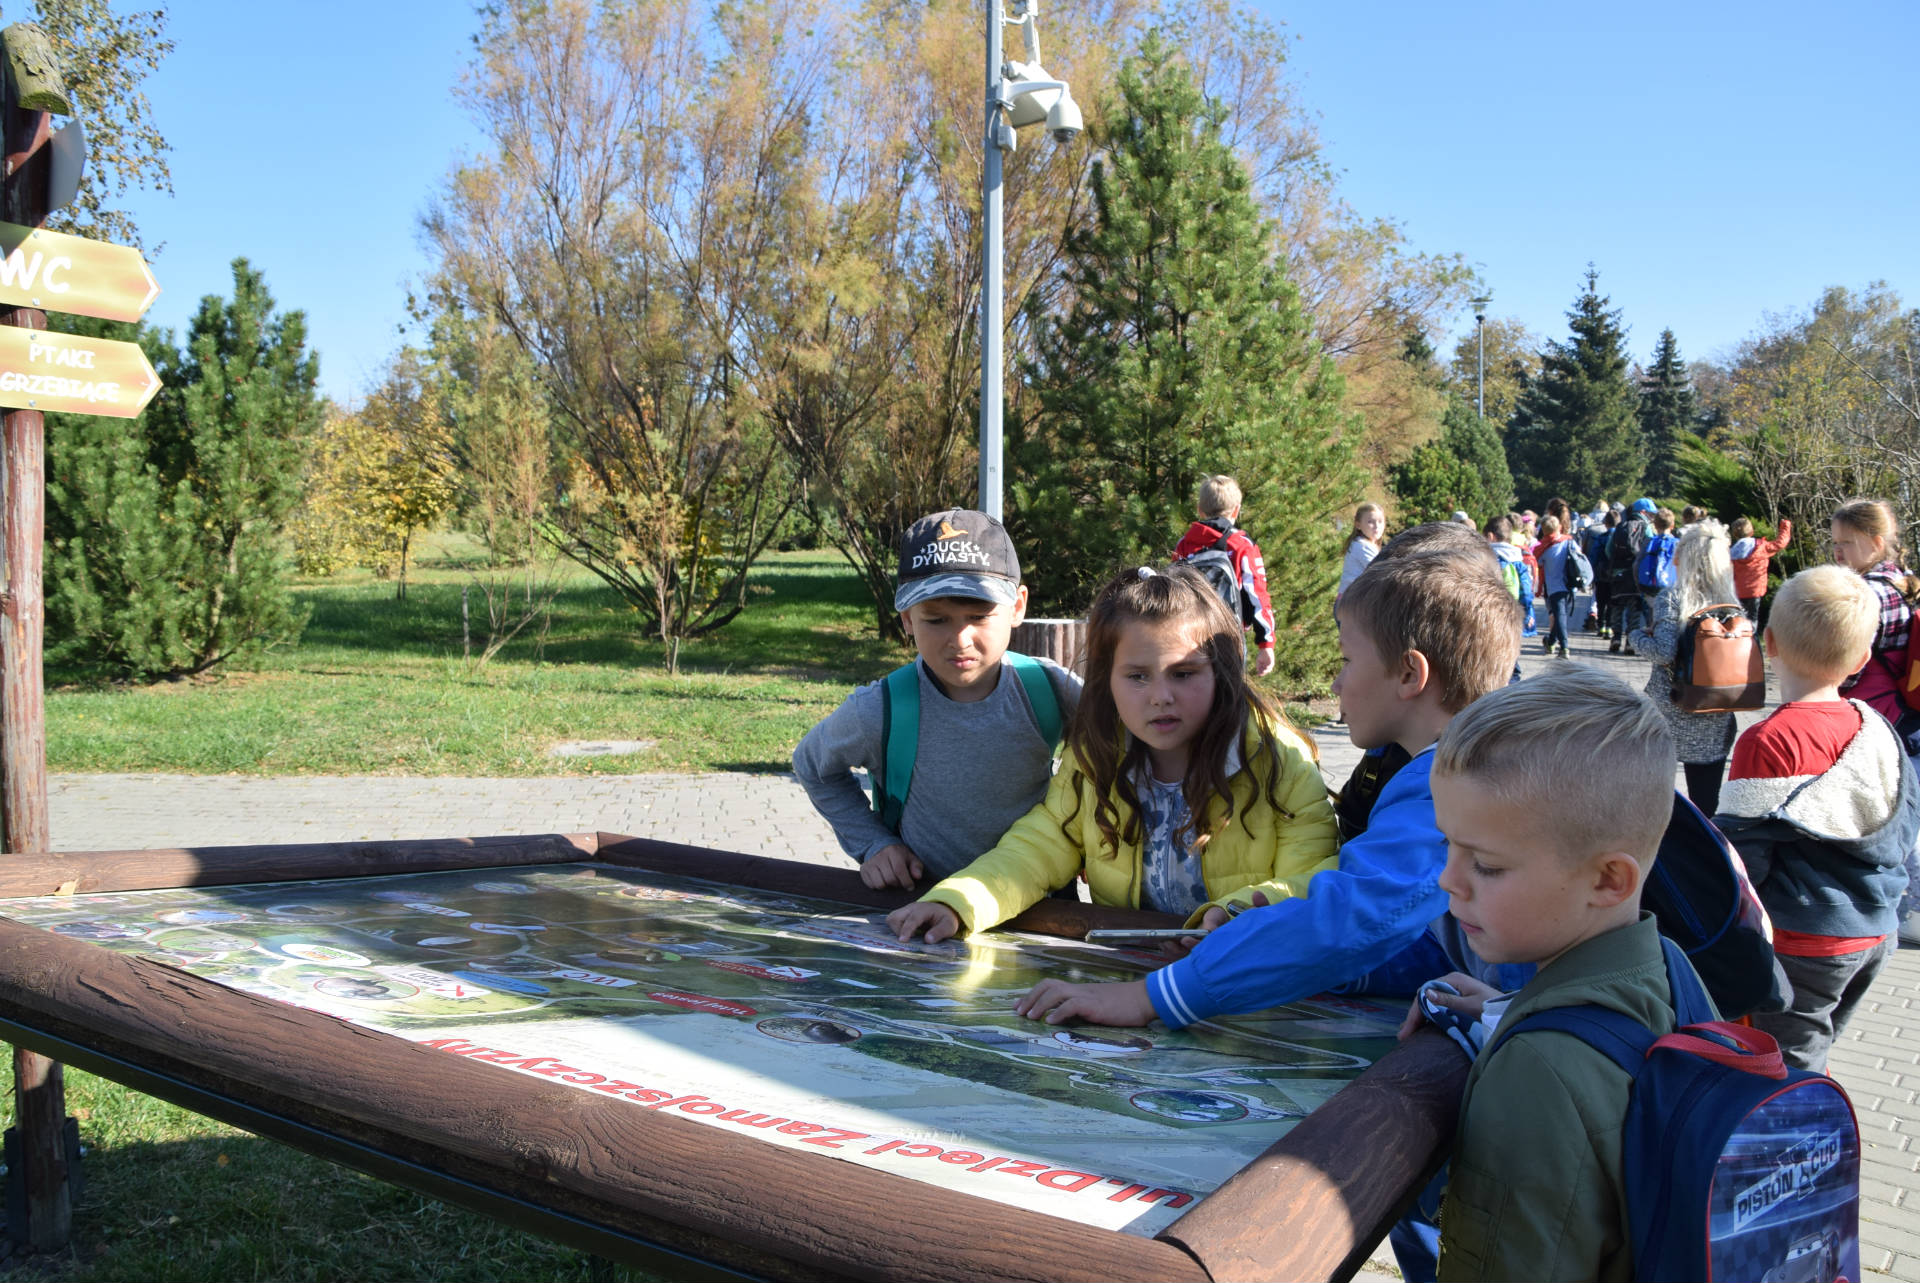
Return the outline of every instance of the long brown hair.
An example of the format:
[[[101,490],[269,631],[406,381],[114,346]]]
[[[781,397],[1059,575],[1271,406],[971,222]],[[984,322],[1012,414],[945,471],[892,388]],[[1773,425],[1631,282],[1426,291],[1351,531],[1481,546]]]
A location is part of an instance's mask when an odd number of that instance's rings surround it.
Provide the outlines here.
[[[1285,818],[1294,818],[1278,801],[1279,753],[1273,728],[1288,724],[1275,704],[1247,680],[1242,626],[1199,572],[1183,564],[1161,569],[1143,567],[1120,574],[1103,586],[1090,611],[1084,689],[1067,734],[1067,767],[1091,783],[1096,800],[1094,819],[1103,839],[1100,857],[1115,860],[1122,843],[1137,843],[1142,837],[1141,809],[1132,778],[1148,762],[1146,745],[1125,735],[1111,691],[1115,653],[1127,626],[1171,621],[1192,628],[1202,650],[1208,655],[1215,680],[1213,701],[1203,725],[1193,741],[1182,786],[1189,813],[1190,842],[1197,850],[1231,821],[1235,810],[1227,769],[1229,751],[1240,746],[1250,724],[1259,742],[1245,762],[1246,770],[1265,770],[1254,778],[1268,805]],[[1224,805],[1219,814],[1208,819],[1209,805],[1217,797]]]
[[[1899,524],[1890,505],[1880,500],[1857,498],[1844,502],[1834,513],[1830,522],[1841,524],[1869,537],[1878,537],[1885,540],[1884,558],[1898,569],[1896,580],[1897,591],[1910,603],[1920,597],[1920,579],[1906,568],[1904,547],[1901,541]]]

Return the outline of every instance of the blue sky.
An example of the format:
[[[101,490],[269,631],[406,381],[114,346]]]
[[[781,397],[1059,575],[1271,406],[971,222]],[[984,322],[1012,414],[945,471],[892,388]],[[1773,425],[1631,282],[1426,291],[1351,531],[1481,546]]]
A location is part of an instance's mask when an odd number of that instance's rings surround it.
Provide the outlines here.
[[[1886,279],[1912,304],[1920,304],[1920,186],[1911,60],[1920,43],[1920,6],[1901,0],[1818,8],[1774,3],[1616,3],[1605,6],[1260,1],[1253,6],[1295,34],[1291,63],[1351,202],[1361,213],[1400,221],[1415,249],[1463,254],[1484,273],[1498,315],[1517,316],[1538,333],[1559,338],[1589,260],[1630,328],[1630,349],[1644,361],[1662,327],[1672,327],[1689,359],[1728,352],[1769,314],[1806,308],[1826,286]],[[177,49],[147,85],[156,122],[172,143],[173,196],[136,194],[130,199],[164,291],[150,319],[180,328],[205,293],[229,293],[231,258],[249,256],[284,307],[306,310],[327,394],[350,401],[363,393],[399,340],[408,284],[427,268],[418,221],[451,166],[480,143],[452,95],[478,27],[468,0],[180,0],[168,20]]]

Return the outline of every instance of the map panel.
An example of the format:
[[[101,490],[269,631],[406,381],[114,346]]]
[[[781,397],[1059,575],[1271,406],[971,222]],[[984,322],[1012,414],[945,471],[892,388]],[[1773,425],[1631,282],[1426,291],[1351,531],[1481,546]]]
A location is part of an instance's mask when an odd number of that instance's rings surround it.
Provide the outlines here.
[[[1014,1016],[1012,1000],[1048,975],[1084,982],[1134,978],[1158,963],[1153,955],[1003,931],[935,945],[896,942],[879,912],[607,865],[571,864],[343,880],[1,900],[0,915],[445,1051],[963,1192],[1112,1229],[1157,1234],[1393,1045],[1401,1007],[1327,996],[1180,1031],[1047,1026]]]

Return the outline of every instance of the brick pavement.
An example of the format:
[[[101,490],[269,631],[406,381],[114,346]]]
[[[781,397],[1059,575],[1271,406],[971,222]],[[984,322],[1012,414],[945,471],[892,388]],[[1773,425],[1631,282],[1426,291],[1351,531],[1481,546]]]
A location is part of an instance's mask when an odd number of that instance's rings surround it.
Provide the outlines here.
[[[848,864],[792,777],[781,775],[638,775],[532,779],[296,777],[270,779],[157,775],[55,776],[50,785],[51,828],[58,851],[273,842],[310,842],[600,830],[830,864]],[[1870,999],[1832,1055],[1833,1070],[1854,1097],[1866,1143],[1863,1177],[1862,1264],[1868,1276],[1920,1280],[1920,948],[1908,946],[1884,969]],[[1583,633],[1574,640],[1575,661],[1604,669],[1638,686],[1648,671],[1644,660],[1605,654],[1605,643]],[[1324,772],[1336,783],[1359,757],[1339,726],[1315,730]],[[1529,675],[1557,662],[1540,657],[1536,641],[1521,662]],[[1391,1271],[1383,1251],[1365,1278]]]

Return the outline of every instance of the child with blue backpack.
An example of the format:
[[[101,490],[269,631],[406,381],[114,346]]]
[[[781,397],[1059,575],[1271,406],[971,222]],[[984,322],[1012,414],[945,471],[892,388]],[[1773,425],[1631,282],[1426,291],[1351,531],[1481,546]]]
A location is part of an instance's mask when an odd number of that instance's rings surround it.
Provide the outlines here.
[[[1449,895],[1449,912],[1480,956],[1489,962],[1538,964],[1535,978],[1511,997],[1457,972],[1445,978],[1460,994],[1435,994],[1432,1001],[1492,1032],[1468,1079],[1440,1220],[1439,1279],[1626,1279],[1634,1277],[1621,1153],[1632,1080],[1605,1056],[1574,1038],[1533,1032],[1502,1036],[1531,1014],[1576,1005],[1615,1010],[1660,1035],[1677,1025],[1664,952],[1654,921],[1640,911],[1641,890],[1671,812],[1673,742],[1659,709],[1623,684],[1593,670],[1568,667],[1483,696],[1451,720],[1436,746],[1431,777],[1436,819],[1450,846],[1439,886]],[[1424,1017],[1418,1002],[1401,1033],[1409,1036]]]
[[[1436,818],[1450,845],[1440,884],[1449,896],[1449,914],[1485,961],[1538,964],[1534,978],[1511,996],[1457,973],[1424,989],[1400,1031],[1405,1038],[1430,1019],[1473,1056],[1441,1206],[1438,1279],[1858,1279],[1860,1134],[1844,1090],[1826,1076],[1787,1067],[1767,1033],[1722,1022],[1687,957],[1641,906],[1665,828],[1674,746],[1661,710],[1614,679],[1590,670],[1564,669],[1482,697],[1450,723],[1437,745],[1430,777]]]
[[[1077,706],[1082,682],[1057,664],[1009,652],[1012,631],[1024,618],[1027,598],[1017,554],[1001,522],[976,510],[945,510],[916,520],[903,535],[894,605],[919,657],[887,678],[860,687],[803,738],[792,756],[795,774],[870,888],[910,888],[927,876],[943,877],[968,863],[1045,796],[1063,726]],[[877,786],[871,804],[853,772],[865,768]],[[991,785],[983,785],[982,762],[992,762]]]

